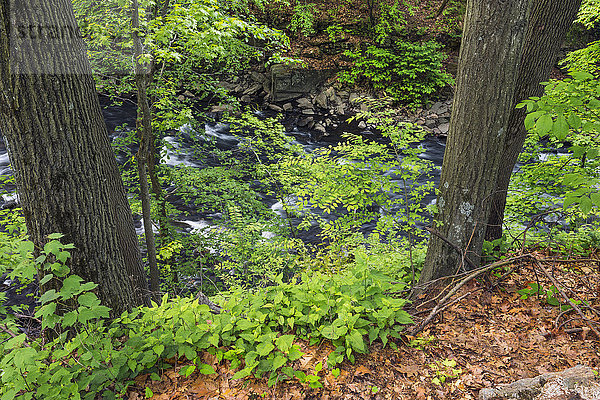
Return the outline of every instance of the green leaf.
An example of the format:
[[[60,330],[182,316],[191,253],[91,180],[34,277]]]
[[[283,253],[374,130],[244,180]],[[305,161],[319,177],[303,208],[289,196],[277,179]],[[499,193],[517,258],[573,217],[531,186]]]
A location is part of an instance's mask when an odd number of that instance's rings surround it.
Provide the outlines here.
[[[44,252],[47,254],[58,254],[62,246],[60,242],[56,240],[53,240],[45,244],[44,248]]]
[[[145,390],[145,397],[147,398],[149,398],[153,397],[154,394],[152,390],[148,387],[146,387]]]
[[[275,347],[272,342],[260,342],[256,347],[256,349],[257,353],[261,356],[265,356],[269,354]]]
[[[286,364],[287,360],[287,358],[280,354],[276,354],[278,355],[273,359],[273,367],[272,365],[273,370],[276,370]]]
[[[60,294],[55,291],[57,290],[51,289],[41,294],[40,299],[41,304],[45,304],[55,300],[59,298]]]
[[[100,301],[94,292],[88,292],[87,293],[81,294],[78,298],[78,302],[80,305],[88,307],[93,308],[100,305]]]
[[[409,313],[403,310],[400,310],[396,312],[395,321],[399,324],[411,324],[414,322],[413,321]]]
[[[593,206],[592,201],[589,197],[583,195],[580,199],[580,207],[581,211],[585,214],[589,214]]]
[[[213,366],[210,366],[212,365],[202,363],[200,367],[199,371],[201,374],[208,375],[215,374],[216,372]]]
[[[53,274],[47,274],[40,280],[39,285],[43,285],[50,281],[54,276]]]
[[[321,371],[323,367],[322,362],[318,362],[315,367],[314,369],[316,373],[320,372]]]
[[[354,350],[360,353],[365,353],[367,350],[363,337],[356,329],[352,329],[348,335],[346,335],[346,340]]]
[[[525,118],[524,122],[526,130],[531,130],[534,126],[536,121],[539,117],[545,113],[544,111],[534,111],[536,112],[529,113]]]
[[[580,118],[577,114],[573,113],[572,113],[568,115],[567,121],[570,127],[574,129],[578,129],[582,126],[582,122]]]
[[[536,129],[539,134],[544,135],[549,133],[552,129],[553,125],[553,121],[551,115],[547,114],[544,114],[537,120],[536,125]]]
[[[595,206],[600,208],[600,193],[596,192],[590,195],[591,200]]]
[[[283,335],[278,337],[275,341],[276,345],[277,345],[278,349],[285,353],[288,353],[292,347],[294,339],[295,339],[295,335]]]
[[[552,132],[557,138],[558,139],[562,141],[565,140],[569,132],[569,126],[566,120],[563,115],[558,115],[552,127]]]
[[[153,346],[153,350],[156,355],[161,356],[164,350],[164,345],[160,344],[156,344],[158,345]]]
[[[77,320],[77,312],[73,311],[71,311],[63,316],[62,324],[64,327],[68,327],[73,325]]]
[[[183,376],[188,377],[196,370],[196,365],[189,365],[181,368],[181,369],[179,372],[179,374]]]

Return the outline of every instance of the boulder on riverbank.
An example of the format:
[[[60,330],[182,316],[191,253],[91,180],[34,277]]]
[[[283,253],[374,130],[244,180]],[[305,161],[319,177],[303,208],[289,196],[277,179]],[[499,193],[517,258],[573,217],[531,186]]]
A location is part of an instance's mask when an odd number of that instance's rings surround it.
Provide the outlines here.
[[[327,135],[330,130],[336,128],[350,117],[360,112],[369,111],[366,105],[356,101],[359,97],[370,98],[369,94],[357,92],[330,79],[335,75],[336,70],[316,70],[297,68],[279,64],[269,68],[257,67],[238,76],[231,77],[221,82],[219,86],[227,90],[243,103],[255,105],[263,109],[295,116],[295,125],[313,130],[320,135]],[[417,124],[433,135],[444,136],[448,133],[450,116],[452,103],[450,99],[436,102],[426,109],[408,110],[397,108],[397,119]],[[363,130],[370,128],[364,121],[355,121],[356,128]],[[219,112],[226,109],[215,105],[211,111]]]
[[[591,368],[580,365],[560,372],[543,374],[534,378],[522,379],[510,384],[499,385],[498,387],[482,389],[479,394],[479,400],[502,400],[506,399],[527,400],[595,400],[600,399],[600,381]]]

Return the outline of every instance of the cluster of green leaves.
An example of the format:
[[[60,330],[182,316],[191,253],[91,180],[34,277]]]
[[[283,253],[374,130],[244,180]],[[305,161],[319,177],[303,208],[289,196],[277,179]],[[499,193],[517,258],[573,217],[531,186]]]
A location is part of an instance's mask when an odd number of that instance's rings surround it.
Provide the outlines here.
[[[597,26],[600,21],[600,1],[596,0],[584,0],[580,8],[577,18],[576,22],[581,24],[587,29],[591,29]]]
[[[294,13],[291,20],[289,27],[290,30],[297,33],[299,32],[306,36],[310,36],[315,34],[316,32],[314,27],[315,23],[315,17],[316,5],[313,3],[303,3],[297,2],[294,8]]]
[[[347,50],[346,54],[354,63],[350,70],[341,72],[338,77],[341,82],[352,84],[366,83],[376,90],[384,92],[395,100],[416,107],[425,104],[432,99],[439,90],[453,82],[451,76],[442,70],[442,61],[446,56],[438,50],[442,47],[434,41],[419,43],[414,43],[403,41],[396,41],[391,49],[379,47],[371,45],[363,52],[358,53]]]
[[[402,34],[406,28],[406,18],[404,8],[407,2],[403,0],[400,4],[400,0],[395,0],[393,4],[382,2],[379,6],[379,17],[374,28],[375,41],[378,43],[383,45],[388,43],[391,38],[396,35]]]
[[[533,98],[520,104],[519,107],[527,107],[528,114],[525,120],[526,129],[532,132],[529,143],[538,143],[540,139],[546,137],[553,146],[569,145],[569,154],[563,157],[557,156],[551,157],[543,164],[548,166],[555,165],[557,174],[545,174],[556,181],[555,187],[565,193],[563,205],[565,209],[571,205],[578,205],[581,212],[586,215],[600,207],[600,195],[597,191],[597,186],[600,182],[600,176],[598,171],[600,144],[600,117],[596,112],[600,107],[598,96],[600,85],[591,73],[584,72],[574,72],[569,79],[546,83],[545,95],[540,98]]]
[[[340,40],[342,40],[346,38],[346,33],[347,35],[348,30],[339,24],[331,24],[325,30],[330,41],[334,43]]]
[[[402,308],[407,301],[388,296],[386,292],[401,289],[405,285],[395,283],[383,273],[369,267],[366,253],[356,252],[354,266],[343,272],[334,275],[317,272],[304,272],[295,282],[283,283],[279,278],[277,284],[253,293],[234,291],[226,308],[231,310],[231,315],[221,314],[226,320],[221,324],[229,329],[221,335],[226,344],[233,345],[245,353],[245,367],[239,371],[238,377],[269,372],[272,384],[279,378],[272,371],[285,362],[294,339],[298,337],[313,344],[329,338],[337,349],[329,355],[328,365],[332,367],[346,358],[353,362],[355,352],[364,353],[367,349],[366,336],[369,344],[378,338],[386,345],[391,337],[397,337],[403,325],[411,323],[410,317]],[[285,348],[280,348],[278,341],[288,340]],[[286,335],[278,337],[274,332],[281,332]],[[291,377],[290,371],[280,371]],[[267,361],[260,362],[262,357],[266,357]],[[249,336],[242,331],[253,332]]]
[[[444,359],[444,360],[429,364],[429,368],[435,373],[435,377],[432,379],[432,383],[441,386],[449,379],[455,379],[459,377],[463,372],[461,368],[456,368],[457,364],[456,360],[450,359]]]
[[[226,359],[236,371],[234,379],[268,375],[270,385],[285,379],[295,378],[312,387],[319,387],[318,374],[322,366],[317,366],[313,375],[293,370],[293,362],[302,356],[298,339],[314,344],[324,340],[331,340],[337,349],[329,355],[328,364],[331,369],[346,358],[354,362],[354,354],[367,352],[367,344],[380,339],[384,345],[396,346],[390,339],[398,337],[403,325],[413,323],[408,315],[402,308],[407,301],[390,297],[389,291],[397,291],[403,287],[381,272],[369,267],[367,253],[357,253],[355,265],[343,273],[331,276],[317,272],[306,272],[295,282],[283,283],[279,276],[274,286],[250,292],[239,289],[223,294],[224,307],[220,315],[211,314],[208,307],[191,298],[163,298],[161,304],[135,309],[107,323],[108,309],[101,305],[93,291],[97,286],[69,273],[67,265],[69,245],[63,245],[58,241],[59,235],[52,235],[35,264],[28,255],[22,257],[32,267],[20,272],[31,276],[39,262],[47,274],[42,280],[43,285],[55,280],[59,283],[43,294],[36,316],[42,318],[43,329],[56,331],[53,340],[28,339],[24,333],[20,334],[16,325],[5,324],[0,337],[0,371],[0,398],[47,399],[82,398],[92,399],[102,394],[104,398],[115,398],[124,394],[136,375],[147,372],[157,380],[168,359],[183,358],[189,360],[179,374],[190,375],[196,371],[202,374],[215,374],[214,367],[202,362],[201,352],[207,351],[217,356],[218,363]]]
[[[15,210],[0,210],[0,223],[4,228],[0,233],[0,277],[4,276],[9,279],[14,280],[18,277],[22,277],[20,283],[24,286],[33,282],[33,272],[32,263],[33,257],[31,254],[33,247],[32,243],[24,240],[26,236],[25,222],[20,209]],[[6,306],[5,304],[7,297],[5,292],[0,291],[0,320],[10,329],[17,329],[17,322],[15,318],[15,314],[21,313],[25,305],[20,305]],[[30,278],[23,278],[26,276]]]
[[[520,299],[526,299],[535,295],[539,298],[542,297],[546,303],[552,306],[558,306],[560,303],[556,296],[558,292],[554,285],[552,285],[547,289],[543,288],[539,283],[533,282],[529,282],[526,287],[517,291],[517,293],[521,295]]]
[[[595,41],[590,43],[584,48],[570,52],[560,63],[562,66],[566,66],[571,72],[583,71],[591,73],[598,79],[600,76],[600,41]]]
[[[41,305],[35,313],[35,317],[41,319],[41,327],[48,337],[55,337],[47,342],[41,339],[29,341],[25,333],[16,334],[20,331],[15,321],[9,318],[2,336],[10,337],[0,342],[0,352],[3,356],[0,360],[1,381],[0,394],[2,399],[21,398],[25,399],[38,398],[61,399],[74,397],[80,398],[79,393],[96,380],[103,380],[100,375],[87,375],[86,371],[91,367],[104,365],[106,358],[99,354],[103,341],[95,342],[95,333],[103,328],[102,319],[109,317],[109,309],[101,305],[99,299],[93,291],[98,285],[89,282],[85,283],[81,277],[69,274],[69,269],[65,264],[70,256],[69,250],[74,246],[61,244],[59,240],[62,235],[52,234],[37,259],[33,262],[31,255],[33,244],[20,238],[22,253],[14,253],[22,259],[18,267],[11,270],[9,276],[22,282],[32,281],[38,272],[37,267],[40,266],[40,285],[49,287],[39,299]],[[104,381],[110,381],[111,377],[105,376]]]

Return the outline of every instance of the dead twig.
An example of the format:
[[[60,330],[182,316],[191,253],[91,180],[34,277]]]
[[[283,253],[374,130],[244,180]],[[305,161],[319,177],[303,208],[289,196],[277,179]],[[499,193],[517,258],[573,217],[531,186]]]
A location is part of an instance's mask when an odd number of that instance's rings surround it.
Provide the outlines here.
[[[410,334],[414,336],[423,330],[426,325],[430,322],[441,312],[447,307],[447,303],[452,296],[469,281],[488,271],[514,262],[519,259],[533,257],[529,254],[520,256],[495,262],[470,273],[453,287],[432,310],[429,315],[412,329],[410,330]],[[462,299],[464,295],[459,298]]]
[[[18,335],[16,334],[11,330],[9,328],[5,323],[4,325],[0,325],[0,330],[1,330],[9,335],[13,338],[17,337]],[[30,347],[30,346],[25,340],[23,343],[26,347]]]
[[[431,227],[427,227],[423,228],[425,229],[439,238],[447,244],[451,246],[466,262],[469,266],[470,268],[468,269],[475,269],[477,268],[473,263],[467,256],[466,258],[466,249],[464,253],[458,246],[457,246],[446,238],[445,236],[435,229]]]
[[[443,277],[427,282],[421,286],[417,285],[415,289],[425,290],[441,281],[449,279],[460,278],[474,273],[481,270],[487,270],[490,264],[485,265],[470,271],[463,272],[448,276]],[[444,294],[452,285],[456,281],[452,280],[438,295],[431,299],[429,299],[422,303],[416,306],[417,309],[423,307],[427,304],[436,300]],[[529,254],[512,257],[503,261],[514,261],[531,256],[530,254]]]
[[[534,262],[539,270],[549,279],[568,305],[569,304],[583,320],[588,327],[595,333],[596,337],[600,340],[600,332],[591,324],[589,319],[585,316],[581,310],[564,292],[558,283],[554,278],[543,266],[538,260],[534,258]]]

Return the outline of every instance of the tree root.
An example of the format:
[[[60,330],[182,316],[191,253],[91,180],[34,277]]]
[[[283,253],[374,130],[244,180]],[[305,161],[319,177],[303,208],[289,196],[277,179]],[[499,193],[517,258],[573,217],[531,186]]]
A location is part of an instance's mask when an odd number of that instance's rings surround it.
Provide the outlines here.
[[[567,322],[557,325],[561,318],[571,311],[575,311],[580,318],[573,318],[566,322],[576,319],[581,319],[594,334],[600,340],[600,331],[593,325],[598,323],[585,316],[582,309],[590,309],[594,314],[599,315],[598,311],[594,309],[583,301],[578,305],[567,295],[565,291],[559,284],[555,278],[551,275],[537,258],[529,253],[492,263],[467,273],[447,277],[436,280],[435,283],[439,283],[442,279],[451,279],[462,277],[453,287],[451,283],[447,286],[435,297],[425,302],[424,304],[435,301],[445,293],[444,297],[430,310],[428,315],[418,323],[408,330],[408,334],[414,336],[419,333],[438,316],[450,307],[450,306],[459,302],[473,293],[473,290],[454,299],[451,299],[465,284],[484,273],[503,266],[525,259],[531,260],[533,264],[534,272],[540,271],[554,286],[562,298],[564,304],[568,305],[573,309],[566,312],[561,312],[555,320],[555,327],[559,328],[563,327]],[[580,332],[582,328],[575,328],[571,329],[565,329],[566,333],[576,332]],[[434,281],[428,283],[433,285]],[[419,315],[422,311],[416,313]],[[542,259],[546,261],[551,260]]]

